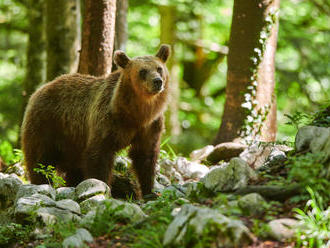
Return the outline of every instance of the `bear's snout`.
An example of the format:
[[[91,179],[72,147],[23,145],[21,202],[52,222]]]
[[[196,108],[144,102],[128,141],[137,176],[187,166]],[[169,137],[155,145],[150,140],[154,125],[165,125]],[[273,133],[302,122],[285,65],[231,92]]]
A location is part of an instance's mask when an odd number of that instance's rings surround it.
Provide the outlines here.
[[[164,88],[163,84],[163,80],[160,78],[156,78],[152,80],[153,84],[153,92],[156,93],[161,92]]]

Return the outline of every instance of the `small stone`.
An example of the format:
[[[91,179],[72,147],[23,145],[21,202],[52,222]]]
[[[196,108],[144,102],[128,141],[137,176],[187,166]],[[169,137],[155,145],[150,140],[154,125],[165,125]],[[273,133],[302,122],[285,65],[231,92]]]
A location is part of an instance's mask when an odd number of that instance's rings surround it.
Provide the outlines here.
[[[110,189],[108,185],[102,181],[93,178],[82,181],[76,188],[76,192],[75,190],[77,201],[82,201],[87,199],[93,196],[99,195],[103,195],[107,197],[110,197]]]
[[[61,187],[56,189],[56,198],[57,202],[59,200],[66,199],[70,199],[74,200],[75,198],[75,188],[73,187]]]
[[[80,203],[80,206],[82,213],[86,213],[93,209],[97,207],[99,203],[103,202],[106,198],[104,195],[95,195],[85,200]]]
[[[214,164],[220,161],[229,161],[231,158],[239,156],[247,147],[245,144],[238,143],[232,142],[228,142],[226,143],[222,143],[217,145],[207,158],[207,160]]]
[[[84,247],[85,243],[88,243],[93,242],[93,238],[89,231],[83,228],[78,228],[80,229],[77,229],[75,234],[66,238],[62,243],[63,248],[73,248],[73,247],[77,248]]]
[[[225,164],[221,166],[210,171],[205,177],[201,179],[207,189],[217,192],[229,191],[233,191],[243,187],[247,186],[249,180],[256,180],[257,176],[255,172],[250,168],[246,162],[239,158],[231,159],[229,164]]]
[[[213,145],[209,145],[194,151],[190,153],[190,157],[192,161],[201,161],[207,158],[207,157],[210,153],[214,151],[214,147]]]
[[[133,203],[129,203],[127,202],[114,199],[108,199],[104,201],[103,201],[98,207],[96,211],[97,214],[103,214],[104,212],[105,211],[110,210],[114,210],[119,209],[113,214],[116,216],[123,219],[129,220],[133,222],[138,222],[144,219],[144,218],[148,216],[143,212],[139,206]]]
[[[19,176],[24,176],[25,172],[24,170],[21,162],[17,162],[19,163],[16,163],[12,165],[11,165],[6,169],[6,173],[11,174],[11,173],[15,174]]]
[[[0,210],[5,209],[14,204],[15,198],[20,186],[22,185],[22,181],[14,174],[9,175],[7,174],[0,173],[0,200],[1,198],[0,205]]]
[[[209,168],[206,166],[195,162],[191,162],[186,159],[187,158],[182,157],[178,157],[174,164],[175,167],[178,172],[185,178],[199,179],[204,176],[209,172]]]
[[[43,207],[36,210],[36,214],[39,221],[45,225],[50,225],[54,224],[59,220],[63,222],[74,221],[79,221],[82,219],[76,214],[75,214],[68,210],[62,209],[60,209],[56,207]]]
[[[266,202],[264,198],[260,195],[256,193],[250,193],[252,194],[248,194],[242,197],[238,200],[238,205],[243,211],[244,212],[251,215],[258,216],[262,215],[265,211],[266,207]]]
[[[273,238],[278,241],[283,241],[287,240],[291,238],[295,235],[295,228],[297,227],[298,223],[298,221],[294,219],[286,218],[281,218],[283,219],[278,219],[270,221],[268,224],[269,228],[270,228],[269,233],[269,235]]]
[[[76,214],[81,214],[80,205],[76,202],[70,199],[64,199],[56,202],[56,207],[62,209],[68,210]]]
[[[154,182],[154,189],[153,187],[154,191],[155,191],[159,192],[163,190],[163,189],[166,187],[161,184],[155,179]]]
[[[272,166],[277,165],[285,161],[286,157],[285,153],[293,149],[284,145],[276,145],[272,143],[265,143],[255,142],[244,150],[240,155],[239,157],[248,163],[251,168],[258,169],[262,169],[262,167]]]
[[[156,175],[156,181],[159,183],[164,186],[168,186],[172,183],[170,181],[166,176],[159,173],[159,174]]]
[[[37,211],[38,208],[42,206],[55,206],[55,201],[48,197],[49,196],[38,194],[33,194],[35,195],[24,197],[22,197],[18,199],[15,205],[14,214],[17,221],[21,223],[25,221],[28,217],[32,216],[35,211]]]
[[[46,184],[38,185],[27,184],[24,184],[20,185],[19,189],[16,195],[16,198],[15,203],[19,198],[23,197],[27,197],[37,193],[48,196],[49,197],[54,200],[56,195],[55,189],[53,189],[50,185]]]
[[[276,148],[273,150],[272,150],[265,164],[266,167],[271,167],[275,165],[282,164],[287,160],[287,156],[286,156],[285,152],[281,151]]]

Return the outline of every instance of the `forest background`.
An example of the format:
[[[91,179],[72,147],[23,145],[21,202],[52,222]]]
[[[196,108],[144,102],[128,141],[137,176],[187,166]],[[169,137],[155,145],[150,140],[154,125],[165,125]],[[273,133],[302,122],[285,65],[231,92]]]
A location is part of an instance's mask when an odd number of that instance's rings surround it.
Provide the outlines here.
[[[121,24],[122,29],[116,29],[115,40],[115,49],[124,49],[130,57],[154,53],[162,42],[171,43],[174,53],[171,66],[173,71],[171,80],[179,84],[178,101],[173,101],[175,105],[171,110],[177,108],[179,112],[169,115],[168,131],[163,139],[170,139],[170,144],[177,153],[187,154],[193,150],[213,143],[219,128],[224,109],[227,66],[227,57],[233,8],[233,0],[200,0],[196,1],[184,0],[141,0],[137,1],[117,1],[123,5],[117,8],[117,26]],[[76,37],[80,41],[83,8],[78,1],[71,1],[74,20],[69,18],[72,12],[55,11],[63,1],[58,1],[52,9],[45,9],[43,0],[0,0],[0,143],[9,142],[16,147],[18,143],[19,131],[23,110],[29,95],[28,90],[44,83],[63,73],[75,72],[77,65],[74,60],[70,62],[73,67],[63,67],[53,74],[49,73],[49,51],[46,56],[50,37],[47,33],[53,33],[53,38],[68,35]],[[330,75],[329,57],[330,31],[329,24],[330,2],[318,0],[307,1],[301,0],[282,0],[280,5],[278,38],[275,65],[275,73],[277,105],[277,141],[293,141],[297,126],[285,124],[291,119],[287,115],[302,121],[324,106],[329,104],[330,86],[329,73]],[[45,17],[66,20],[71,28],[65,31],[56,25],[45,25]],[[66,56],[70,55],[70,49],[63,44],[56,56],[64,52]],[[189,79],[189,75],[202,75],[198,82]],[[73,47],[79,55],[80,42]],[[204,63],[198,71],[195,66],[200,63]],[[28,60],[36,55],[38,60]],[[50,58],[52,61],[62,62],[57,59]],[[123,11],[118,18],[119,10]],[[28,41],[35,35],[34,40]]]

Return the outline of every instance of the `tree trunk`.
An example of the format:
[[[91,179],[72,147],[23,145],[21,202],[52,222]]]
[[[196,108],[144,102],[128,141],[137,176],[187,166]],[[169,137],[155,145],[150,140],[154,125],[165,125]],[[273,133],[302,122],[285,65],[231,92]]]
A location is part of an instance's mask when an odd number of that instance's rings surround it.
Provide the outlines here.
[[[125,51],[126,49],[126,45],[128,37],[127,13],[129,4],[128,0],[118,0],[116,3],[116,12],[115,33],[115,37],[114,44],[115,50],[120,50]]]
[[[45,45],[45,41],[43,33],[43,6],[44,0],[29,0],[26,2],[28,10],[28,20],[29,24],[28,33],[28,42],[26,54],[26,58],[27,62],[26,67],[26,73],[25,78],[22,85],[23,89],[22,110],[20,116],[20,123],[22,122],[24,113],[28,100],[31,95],[36,89],[38,85],[44,81],[44,73]]]
[[[175,59],[175,54],[174,47],[176,40],[176,10],[175,6],[170,6],[160,5],[159,10],[161,18],[161,30],[160,39],[161,43],[165,43],[171,45],[172,53],[170,58],[167,63],[167,67],[169,71],[170,79],[170,86],[171,92],[170,96],[168,109],[166,115],[166,133],[173,137],[178,136],[181,132],[181,128],[178,116],[179,108],[179,100],[180,92],[178,76],[179,70],[178,65]]]
[[[85,0],[85,7],[84,5],[85,13],[83,22],[82,44],[82,48],[80,56],[79,67],[78,72],[84,74],[88,74],[96,76],[104,76],[111,73],[112,61],[112,56],[114,45],[115,24],[116,8],[116,0],[106,1],[96,0]]]
[[[60,0],[56,1],[52,0],[46,0],[46,28],[47,50],[47,82],[62,74],[75,72],[77,70],[78,60],[78,52],[80,49],[80,0]]]
[[[228,65],[226,95],[226,101],[221,125],[214,143],[215,144],[232,141],[238,141],[244,139],[267,141],[274,141],[276,137],[276,100],[274,94],[274,60],[277,40],[278,24],[277,11],[279,7],[279,0],[259,0],[255,1],[247,0],[235,0],[234,5],[231,32],[229,44]]]

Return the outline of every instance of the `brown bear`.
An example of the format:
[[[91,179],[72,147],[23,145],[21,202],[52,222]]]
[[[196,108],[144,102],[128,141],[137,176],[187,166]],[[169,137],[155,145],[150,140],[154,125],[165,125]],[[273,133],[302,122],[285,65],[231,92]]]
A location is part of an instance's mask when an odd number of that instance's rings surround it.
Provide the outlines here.
[[[131,59],[122,51],[116,51],[114,55],[114,61],[120,69],[112,73],[107,77],[96,77],[78,74],[63,75],[44,85],[32,95],[27,106],[22,126],[22,148],[31,183],[36,184],[46,183],[45,177],[35,172],[34,168],[38,167],[38,163],[45,165],[53,165],[64,177],[68,186],[75,186],[84,179],[95,178],[110,184],[114,156],[116,152],[130,145],[129,155],[141,189],[143,195],[150,194],[153,186],[155,167],[159,152],[160,138],[163,127],[163,114],[167,104],[169,92],[169,75],[165,64],[170,54],[170,46],[162,45],[155,56],[142,56]]]

